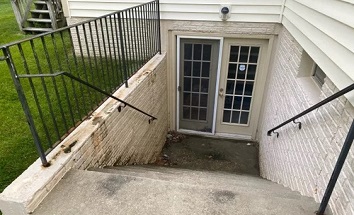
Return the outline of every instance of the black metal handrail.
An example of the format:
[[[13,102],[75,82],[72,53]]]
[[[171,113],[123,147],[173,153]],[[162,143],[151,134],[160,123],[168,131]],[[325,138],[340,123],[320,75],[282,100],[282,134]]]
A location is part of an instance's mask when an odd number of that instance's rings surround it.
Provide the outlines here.
[[[301,122],[296,122],[295,120],[318,108],[324,105],[341,96],[353,90],[354,90],[354,84],[352,84],[347,87],[330,96],[318,103],[312,106],[304,111],[289,119],[275,127],[269,130],[267,133],[268,136],[271,136],[272,133],[275,133],[277,136],[278,138],[279,134],[279,133],[274,131],[276,130],[291,122],[298,124],[300,130],[302,127],[302,126]]]
[[[56,72],[58,73],[44,74],[22,75],[18,75],[17,78],[35,78],[52,77],[56,77],[62,75],[69,77],[69,78],[74,80],[99,92],[107,96],[124,104],[124,107],[127,106],[141,113],[150,117],[149,122],[149,123],[155,120],[157,120],[157,118],[151,115],[132,105],[126,102],[99,88],[75,76],[67,72]],[[120,111],[121,106],[119,106],[118,109]]]
[[[337,160],[335,167],[333,171],[320,205],[318,211],[315,211],[316,215],[324,215],[333,191],[339,176],[345,161],[353,142],[354,138],[354,119],[352,124]],[[301,122],[296,122],[295,120],[318,108],[347,93],[354,90],[354,84],[352,84],[347,87],[330,96],[318,103],[314,105],[297,115],[289,119],[270,130],[266,133],[269,137],[274,132],[278,138],[279,133],[274,131],[291,122],[298,124],[300,130],[302,126]]]
[[[159,0],[156,0],[118,11],[59,29],[0,46],[0,51],[4,54],[0,57],[0,61],[6,61],[8,67],[38,153],[43,165],[48,166],[49,164],[45,156],[66,137],[97,108],[109,97],[110,97],[149,116],[151,121],[156,118],[111,95],[122,85],[128,86],[128,80],[153,57],[158,53],[161,53],[161,45]],[[50,74],[43,74],[44,70]],[[69,80],[63,77],[69,77]]]

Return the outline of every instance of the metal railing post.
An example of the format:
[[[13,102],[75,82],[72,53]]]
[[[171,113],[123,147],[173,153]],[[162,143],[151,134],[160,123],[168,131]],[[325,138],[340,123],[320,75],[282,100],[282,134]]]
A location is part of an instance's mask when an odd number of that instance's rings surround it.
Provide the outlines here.
[[[351,147],[352,143],[354,139],[354,120],[353,120],[347,136],[337,161],[331,177],[326,189],[318,211],[315,213],[318,215],[324,215],[324,214],[332,193],[336,184],[337,180],[339,176],[345,161]]]
[[[126,60],[124,44],[123,33],[122,23],[121,12],[118,12],[118,20],[119,32],[120,46],[122,54],[122,60],[124,73],[125,86],[128,87],[128,80]]]
[[[32,136],[33,136],[35,145],[43,166],[46,167],[50,166],[50,163],[47,161],[45,153],[40,141],[37,130],[36,130],[32,115],[31,114],[29,106],[27,101],[21,84],[17,76],[17,74],[16,69],[9,50],[8,47],[3,47],[5,48],[2,48],[4,56],[5,56],[8,67],[15,87],[20,101],[25,114],[28,125],[29,125]]]
[[[162,48],[161,47],[161,25],[160,21],[161,23],[160,14],[160,4],[159,0],[156,0],[157,4],[158,9],[157,7],[158,12],[157,10],[158,16],[158,38],[159,54],[163,53],[161,51]]]

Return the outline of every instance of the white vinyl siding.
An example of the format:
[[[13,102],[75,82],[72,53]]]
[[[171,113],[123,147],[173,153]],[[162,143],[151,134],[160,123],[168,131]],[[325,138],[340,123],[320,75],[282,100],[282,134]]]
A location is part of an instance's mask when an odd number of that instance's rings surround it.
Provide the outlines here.
[[[240,0],[236,1],[229,1],[231,6],[231,16],[225,23],[232,21],[243,23],[282,23],[310,56],[316,62],[339,89],[341,89],[353,83],[354,77],[352,62],[354,58],[354,0],[248,0]],[[165,20],[211,21],[216,21],[221,22],[219,15],[220,4],[224,3],[223,1],[211,0],[160,0],[161,14],[161,18]],[[66,17],[97,17],[114,11],[123,9],[147,2],[143,0],[61,0],[66,2],[68,6]],[[354,92],[346,96],[353,98],[349,100],[354,103]]]
[[[220,4],[223,3],[213,0],[184,0],[180,1],[176,0],[160,0],[161,18],[168,20],[181,20],[204,21],[220,21],[219,14]],[[241,0],[231,4],[231,18],[227,21],[254,22],[270,22],[275,23],[279,22],[283,0]],[[69,13],[65,16],[76,17],[97,17],[108,13],[127,8],[147,2],[148,1],[134,0],[102,0],[104,1],[96,0],[68,0]]]
[[[354,77],[352,62],[354,58],[354,42],[353,38],[354,32],[354,5],[345,1],[337,0],[328,0],[324,2],[323,0],[287,0],[285,6],[283,16],[282,23],[306,51],[323,70],[339,89],[341,89],[353,83]]]

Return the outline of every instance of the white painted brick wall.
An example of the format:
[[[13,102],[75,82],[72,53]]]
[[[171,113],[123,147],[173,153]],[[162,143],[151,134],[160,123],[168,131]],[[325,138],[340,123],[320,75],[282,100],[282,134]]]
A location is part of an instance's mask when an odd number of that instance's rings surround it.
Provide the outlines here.
[[[323,195],[351,123],[354,118],[354,109],[344,96],[304,116],[298,120],[302,122],[302,127],[300,131],[295,124],[291,123],[278,130],[279,138],[275,135],[268,137],[266,131],[299,113],[310,106],[308,94],[299,82],[297,77],[303,51],[301,47],[284,27],[279,34],[274,61],[269,74],[268,89],[265,94],[264,110],[260,120],[258,137],[260,141],[260,165],[262,177],[284,185],[307,196],[313,197],[319,202]],[[354,214],[354,147],[352,147],[332,196],[330,203],[331,208],[336,215],[347,215]],[[322,88],[321,99],[331,95],[339,90],[334,85],[327,77]]]
[[[145,164],[150,162],[154,162],[163,147],[168,127],[167,115],[166,70],[166,60],[163,60],[157,68],[149,74],[147,78],[136,87],[125,99],[125,101],[159,118],[150,124],[148,122],[148,117],[128,107],[123,108],[122,112],[114,111],[105,120],[99,121],[99,127],[91,136],[91,141],[87,143],[89,145],[84,155],[75,160],[74,168],[82,169],[86,169],[90,167],[94,167],[111,166],[117,164],[121,165],[132,164]]]

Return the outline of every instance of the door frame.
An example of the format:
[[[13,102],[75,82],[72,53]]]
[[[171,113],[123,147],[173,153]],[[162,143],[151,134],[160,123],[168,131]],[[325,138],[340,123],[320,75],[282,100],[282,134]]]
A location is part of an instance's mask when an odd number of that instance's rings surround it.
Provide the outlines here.
[[[223,46],[224,38],[222,37],[216,37],[194,36],[189,36],[177,35],[177,62],[177,71],[176,73],[177,87],[180,86],[180,47],[181,39],[195,39],[214,40],[218,40],[219,42],[218,62],[216,79],[216,88],[214,89],[219,89],[220,74],[221,68],[221,63],[223,50]],[[215,90],[214,98],[214,108],[213,112],[212,129],[212,133],[184,129],[180,129],[179,121],[180,117],[180,99],[179,95],[180,91],[176,90],[177,104],[176,117],[177,131],[180,132],[184,132],[194,134],[206,134],[215,135],[216,121],[217,107],[216,103],[217,105],[218,94],[218,90]]]

